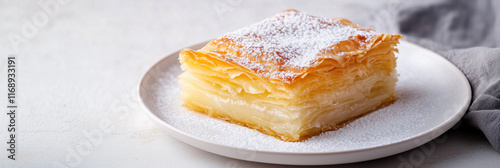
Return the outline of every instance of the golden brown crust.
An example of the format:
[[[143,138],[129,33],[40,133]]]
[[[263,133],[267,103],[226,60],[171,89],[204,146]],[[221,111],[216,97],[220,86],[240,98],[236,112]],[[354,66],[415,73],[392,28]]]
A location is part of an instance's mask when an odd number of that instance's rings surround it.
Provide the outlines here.
[[[291,66],[288,62],[287,54],[279,51],[271,54],[274,54],[279,58],[269,59],[269,53],[266,52],[266,47],[256,47],[250,48],[240,43],[239,41],[231,36],[226,35],[211,41],[199,51],[211,53],[213,57],[230,62],[244,69],[248,69],[257,76],[271,80],[280,81],[286,84],[293,84],[299,77],[311,72],[315,71],[315,67],[327,60],[334,60],[338,63],[332,65],[332,68],[345,66],[352,60],[356,60],[372,48],[376,47],[380,41],[398,39],[402,37],[401,35],[381,34],[373,33],[373,29],[363,28],[343,18],[334,18],[329,21],[334,21],[333,23],[329,22],[322,22],[318,24],[330,25],[334,23],[338,23],[358,30],[359,34],[352,36],[347,40],[344,40],[318,51],[317,57],[314,63],[308,66],[301,67]],[[272,78],[271,73],[283,73],[292,74],[277,80]],[[256,38],[262,41],[271,41],[269,36],[250,37],[250,34],[247,38]],[[262,66],[247,66],[239,60],[242,59]],[[299,12],[293,9],[282,11],[282,13],[291,12]],[[284,16],[279,16],[275,15],[278,21],[282,20]],[[309,16],[314,19],[319,18],[314,16]],[[372,33],[368,35],[365,33]]]

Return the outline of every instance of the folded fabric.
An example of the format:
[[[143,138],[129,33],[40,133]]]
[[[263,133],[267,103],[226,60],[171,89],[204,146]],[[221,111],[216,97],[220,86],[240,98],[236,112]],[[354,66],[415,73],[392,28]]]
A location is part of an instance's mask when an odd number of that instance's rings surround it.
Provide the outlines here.
[[[405,3],[399,12],[399,16],[398,23],[400,28],[400,32],[407,36],[406,40],[410,41],[437,52],[441,54],[460,69],[467,77],[471,85],[473,95],[471,104],[463,119],[467,123],[483,132],[489,141],[496,150],[500,152],[500,1],[482,0],[475,1],[459,0],[440,0],[436,1],[417,1]]]

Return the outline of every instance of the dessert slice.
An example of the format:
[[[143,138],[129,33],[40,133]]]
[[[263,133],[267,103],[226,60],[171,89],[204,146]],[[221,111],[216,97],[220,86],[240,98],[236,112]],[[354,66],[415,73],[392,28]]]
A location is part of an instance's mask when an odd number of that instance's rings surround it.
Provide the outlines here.
[[[179,76],[179,83],[182,90],[181,97],[187,107],[214,117],[251,128],[285,141],[300,141],[323,132],[337,129],[358,117],[390,104],[396,100],[395,86],[397,81],[395,48],[401,35],[380,34],[370,29],[361,27],[341,18],[333,19],[317,17],[293,10],[287,10],[262,21],[239,30],[228,33],[210,42],[197,52],[186,48],[180,52],[181,67],[185,72]]]

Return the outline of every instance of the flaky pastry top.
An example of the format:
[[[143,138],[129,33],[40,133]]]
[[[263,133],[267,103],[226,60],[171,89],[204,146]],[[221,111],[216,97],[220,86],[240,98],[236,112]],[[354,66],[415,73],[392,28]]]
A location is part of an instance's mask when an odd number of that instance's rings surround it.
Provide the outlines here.
[[[258,76],[271,80],[289,84],[294,82],[298,78],[305,75],[327,59],[336,62],[332,68],[345,66],[353,60],[358,59],[379,41],[386,38],[394,38],[399,39],[401,35],[393,35],[381,34],[369,29],[358,26],[345,19],[339,18],[329,19],[314,16],[291,9],[282,12],[264,20],[233,32],[229,32],[221,37],[211,41],[206,46],[198,51],[207,53],[222,60],[250,70]]]

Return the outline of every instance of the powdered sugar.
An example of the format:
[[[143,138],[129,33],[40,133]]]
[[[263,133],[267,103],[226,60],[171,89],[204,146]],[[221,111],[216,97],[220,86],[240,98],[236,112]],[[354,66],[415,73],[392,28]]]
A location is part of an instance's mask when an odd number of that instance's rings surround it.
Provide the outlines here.
[[[356,36],[364,36],[367,40],[377,33],[373,31],[366,31],[347,26],[335,20],[313,16],[297,11],[291,10],[283,12],[257,23],[227,34],[220,38],[215,40],[216,44],[223,45],[227,39],[231,40],[234,45],[229,46],[238,54],[234,55],[230,54],[222,55],[226,58],[252,70],[266,77],[276,77],[288,83],[287,78],[300,74],[295,70],[310,67],[318,60],[318,54],[329,49],[339,42],[344,41]],[[278,65],[278,68],[271,68]]]

